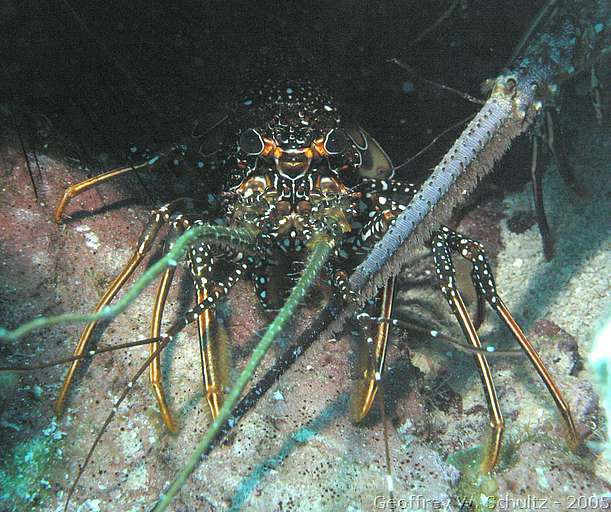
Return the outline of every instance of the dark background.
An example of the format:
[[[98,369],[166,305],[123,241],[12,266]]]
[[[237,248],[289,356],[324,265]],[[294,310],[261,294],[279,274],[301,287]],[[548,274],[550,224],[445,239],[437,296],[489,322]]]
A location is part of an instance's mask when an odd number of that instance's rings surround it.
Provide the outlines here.
[[[451,0],[369,2],[361,0],[299,2],[141,1],[76,2],[72,0],[24,1],[4,0],[0,5],[0,85],[2,132],[6,140],[14,141],[16,132],[22,135],[26,151],[39,152],[71,162],[76,169],[73,179],[82,179],[124,162],[130,143],[162,148],[174,141],[184,140],[196,120],[206,127],[222,116],[229,101],[239,98],[240,93],[268,77],[306,77],[327,87],[344,106],[344,111],[376,137],[397,164],[418,151],[435,136],[479,107],[456,96],[412,79],[404,70],[386,60],[396,56],[413,67],[423,76],[479,96],[482,81],[499,73],[543,1],[512,1],[466,0],[457,3],[448,18],[418,43],[413,40],[454,4]],[[120,186],[131,188],[136,199],[155,205],[173,194],[151,174],[122,180]],[[459,127],[403,172],[410,179],[428,172],[458,133]],[[527,159],[513,175],[516,187],[524,182]],[[34,179],[40,189],[44,183],[44,167]],[[416,88],[406,94],[404,83],[411,81]],[[176,176],[176,182],[198,178]],[[513,159],[524,153],[517,147]]]

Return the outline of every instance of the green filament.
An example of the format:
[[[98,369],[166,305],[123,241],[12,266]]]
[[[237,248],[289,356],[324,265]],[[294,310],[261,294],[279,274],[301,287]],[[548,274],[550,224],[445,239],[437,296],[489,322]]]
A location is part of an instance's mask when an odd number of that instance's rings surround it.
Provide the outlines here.
[[[225,423],[229,418],[240,396],[263,358],[285,325],[293,316],[299,305],[304,299],[309,288],[313,285],[323,266],[329,258],[334,244],[332,240],[323,235],[313,239],[308,244],[311,250],[306,267],[287,300],[272,323],[268,327],[262,339],[254,350],[250,359],[223,403],[218,415],[185,464],[166,493],[162,496],[152,512],[163,512],[180,490],[197,466],[202,456],[210,448],[212,443]]]
[[[14,341],[35,330],[60,324],[66,324],[92,322],[104,319],[112,319],[125,310],[142,292],[149,284],[169,266],[176,266],[190,244],[195,240],[203,240],[212,245],[223,247],[230,247],[247,252],[253,248],[256,234],[252,229],[210,225],[195,225],[178,238],[171,249],[160,259],[148,269],[144,273],[115,305],[103,307],[98,313],[82,314],[70,313],[46,317],[40,317],[24,324],[13,330],[0,327],[0,340]]]

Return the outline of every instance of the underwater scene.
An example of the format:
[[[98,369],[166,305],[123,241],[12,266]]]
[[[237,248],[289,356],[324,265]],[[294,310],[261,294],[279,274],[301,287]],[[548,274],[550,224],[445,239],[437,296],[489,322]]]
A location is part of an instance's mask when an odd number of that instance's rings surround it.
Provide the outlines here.
[[[611,510],[611,168],[611,4],[603,0],[348,0],[299,2],[194,0],[117,2],[2,0],[0,10],[0,512],[357,511],[396,510],[449,512]]]

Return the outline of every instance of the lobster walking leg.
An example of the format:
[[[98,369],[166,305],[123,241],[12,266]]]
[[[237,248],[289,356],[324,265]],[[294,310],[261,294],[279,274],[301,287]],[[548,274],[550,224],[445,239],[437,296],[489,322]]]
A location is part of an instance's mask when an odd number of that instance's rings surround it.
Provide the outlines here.
[[[95,310],[96,314],[110,303],[136,269],[145,255],[144,251],[137,250],[132,256],[126,265],[113,281],[96,306]],[[55,410],[58,417],[62,415],[66,398],[76,372],[82,361],[76,360],[71,363],[55,405]],[[98,321],[87,324],[82,332],[76,347],[73,353],[74,358],[83,356],[85,352],[93,331]]]
[[[369,412],[379,388],[384,369],[390,325],[392,315],[396,277],[389,278],[382,290],[378,293],[377,300],[379,304],[378,322],[374,337],[367,336],[359,345],[357,353],[359,377],[352,392],[351,405],[351,412],[352,420],[357,423],[363,420]],[[361,247],[371,246],[379,240],[393,223],[395,218],[405,207],[385,194],[398,193],[410,194],[412,190],[411,185],[401,183],[390,185],[381,180],[377,182],[373,181],[366,183],[364,188],[369,190],[365,195],[366,199],[374,201],[378,206],[378,210],[363,227],[360,235],[356,240],[356,244]],[[344,281],[344,288],[349,289],[349,281]]]
[[[158,341],[150,344],[150,352],[151,356],[155,355],[150,364],[149,369],[149,376],[152,388],[158,404],[163,421],[167,429],[175,434],[178,430],[167,405],[162,385],[162,378],[160,358],[160,354],[158,350]],[[161,333],[162,316],[168,294],[173,278],[175,271],[175,267],[168,267],[164,273],[159,284],[154,305],[151,326],[151,338],[159,338]]]
[[[450,230],[444,226],[441,230],[435,233],[432,240],[433,245],[432,249],[436,271],[439,279],[441,290],[460,326],[466,338],[473,347],[481,348],[481,342],[456,283],[455,271],[452,263],[451,250],[462,251],[461,255],[466,256],[462,236],[458,241],[451,236]],[[489,414],[491,433],[481,466],[482,472],[487,473],[495,468],[500,453],[504,423],[489,364],[485,356],[477,353],[474,358],[479,370],[485,393]],[[480,290],[477,285],[482,283],[476,283],[476,291],[480,294]]]
[[[91,188],[99,184],[125,174],[146,168],[151,169],[154,162],[148,161],[137,165],[132,165],[116,168],[78,183],[69,186],[65,191],[55,211],[54,216],[55,222],[60,223],[65,209],[73,198]]]
[[[502,300],[498,298],[496,310],[499,315],[510,329],[518,342],[528,357],[540,376],[555,402],[558,409],[565,421],[567,430],[567,441],[572,450],[576,450],[579,445],[579,439],[572,414],[569,406],[551,375],[535,349],[512,316]]]
[[[169,223],[173,212],[186,203],[190,204],[191,200],[179,199],[156,210],[151,214],[140,238],[136,249],[130,259],[105,292],[95,308],[96,314],[110,303],[139,265],[144,257],[149,251],[157,235],[163,224]],[[81,361],[76,359],[70,366],[55,406],[56,413],[59,417],[62,414],[66,397]],[[82,356],[85,352],[94,329],[98,321],[87,324],[82,333],[73,354],[76,358]]]
[[[488,473],[493,470],[498,461],[502,442],[502,435],[504,428],[504,422],[495,388],[491,370],[486,357],[481,354],[476,354],[474,357],[478,368],[484,389],[489,415],[491,434],[486,447],[481,465],[481,469],[483,473]],[[476,348],[481,348],[481,343],[475,327],[469,316],[469,313],[457,288],[454,293],[450,292],[452,299],[447,299],[467,339],[472,346]]]
[[[229,372],[228,343],[226,335],[214,321],[214,304],[228,292],[231,287],[238,281],[248,267],[244,262],[242,254],[238,255],[235,267],[227,277],[227,283],[218,282],[212,278],[211,271],[214,260],[210,253],[211,249],[206,243],[193,248],[189,256],[189,262],[191,273],[196,285],[196,291],[197,309],[202,312],[198,314],[197,321],[198,340],[200,347],[203,381],[207,401],[213,418],[217,417],[222,406],[224,390],[228,383]]]
[[[482,245],[444,226],[433,235],[433,251],[437,275],[440,281],[441,289],[468,339],[475,345],[476,335],[466,309],[456,285],[455,271],[452,263],[451,252],[456,251],[472,263],[471,277],[478,295],[484,299],[495,311],[508,327],[536,369],[554,400],[565,421],[568,432],[568,443],[574,449],[578,444],[578,438],[570,408],[550,374],[534,348],[522,331],[497,293],[493,276]],[[489,394],[491,386],[485,378],[485,384]],[[475,358],[479,357],[485,361],[484,357],[478,354]]]
[[[384,369],[393,305],[395,282],[395,277],[391,277],[378,295],[379,307],[379,316],[375,336],[367,339],[361,339],[358,350],[359,366],[359,377],[353,390],[351,412],[352,420],[357,423],[363,420],[369,412],[379,388],[381,379]]]
[[[200,348],[202,371],[206,397],[213,419],[217,416],[222,404],[222,397],[224,385],[224,376],[220,375],[221,371],[218,367],[218,363],[217,348],[212,337],[212,331],[214,319],[214,311],[207,309],[198,317],[197,324],[198,341]],[[208,297],[208,293],[207,288],[196,290],[196,299],[199,306],[205,304]]]

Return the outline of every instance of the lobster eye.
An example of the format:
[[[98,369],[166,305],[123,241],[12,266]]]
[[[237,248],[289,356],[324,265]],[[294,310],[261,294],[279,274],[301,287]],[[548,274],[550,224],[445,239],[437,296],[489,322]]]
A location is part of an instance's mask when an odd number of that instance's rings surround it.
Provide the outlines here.
[[[328,154],[332,155],[342,153],[346,147],[348,141],[346,135],[343,130],[337,129],[332,129],[327,135],[324,141],[324,148]]]
[[[244,153],[248,155],[258,155],[262,153],[265,145],[261,136],[255,129],[246,129],[240,133],[239,140],[239,149]]]

